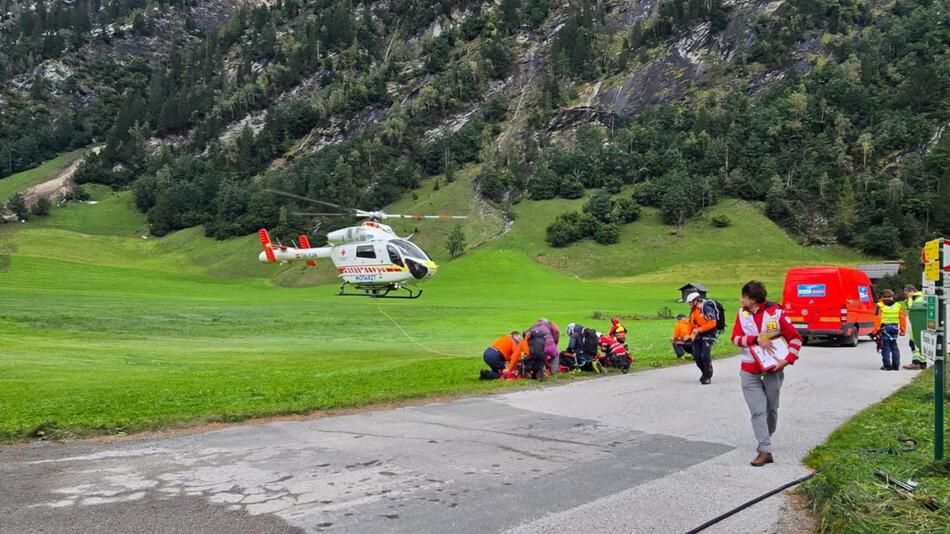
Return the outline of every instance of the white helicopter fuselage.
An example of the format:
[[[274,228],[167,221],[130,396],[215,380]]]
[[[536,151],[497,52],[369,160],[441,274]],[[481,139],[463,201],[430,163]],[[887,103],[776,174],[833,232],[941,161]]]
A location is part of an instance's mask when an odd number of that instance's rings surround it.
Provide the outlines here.
[[[264,263],[273,262],[284,263],[302,259],[312,266],[317,259],[330,258],[337,270],[338,276],[351,285],[362,288],[400,287],[404,285],[412,285],[431,278],[439,267],[421,249],[405,239],[399,238],[389,226],[371,221],[359,226],[346,228],[329,233],[327,237],[332,246],[299,248],[279,245],[265,245],[265,251],[260,253],[259,260]],[[309,244],[302,238],[302,244]]]

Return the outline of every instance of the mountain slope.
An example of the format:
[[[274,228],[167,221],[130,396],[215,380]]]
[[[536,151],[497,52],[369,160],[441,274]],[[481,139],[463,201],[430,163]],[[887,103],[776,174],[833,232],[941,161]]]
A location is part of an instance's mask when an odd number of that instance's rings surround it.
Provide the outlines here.
[[[123,94],[114,118],[99,117],[107,148],[82,166],[76,180],[131,188],[155,235],[203,223],[207,234],[223,239],[267,226],[286,239],[310,228],[314,222],[291,214],[302,206],[278,200],[262,190],[269,186],[365,209],[390,204],[431,176],[479,163],[474,190],[503,212],[520,199],[578,198],[588,189],[632,187],[635,201],[658,209],[664,222],[680,226],[722,196],[764,203],[766,215],[809,244],[848,244],[875,255],[894,256],[931,235],[947,231],[950,218],[950,146],[943,135],[947,121],[948,14],[935,2],[915,0],[881,3],[832,0],[821,2],[590,1],[572,4],[535,0],[451,4],[401,1],[360,3],[325,0],[239,7],[219,28],[197,29],[166,57],[126,62],[111,85]],[[622,231],[616,221],[603,220],[605,241]],[[23,103],[42,102],[42,94],[23,95]],[[139,18],[146,28],[152,14],[144,10]]]

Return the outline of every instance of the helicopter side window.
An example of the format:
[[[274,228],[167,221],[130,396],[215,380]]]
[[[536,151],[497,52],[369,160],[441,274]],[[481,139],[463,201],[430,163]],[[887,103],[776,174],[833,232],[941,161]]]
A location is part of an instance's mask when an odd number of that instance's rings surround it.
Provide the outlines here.
[[[373,245],[361,245],[356,247],[356,256],[359,258],[372,259],[376,259],[376,254],[375,249]]]
[[[387,245],[387,250],[391,263],[404,267],[404,263],[400,255],[398,250],[392,245]]]

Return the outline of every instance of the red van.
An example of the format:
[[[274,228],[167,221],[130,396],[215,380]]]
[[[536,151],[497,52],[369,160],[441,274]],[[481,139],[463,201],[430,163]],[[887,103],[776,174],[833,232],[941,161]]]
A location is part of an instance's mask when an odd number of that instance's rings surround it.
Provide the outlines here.
[[[873,332],[876,303],[870,281],[866,274],[859,270],[841,267],[804,267],[790,269],[786,276],[783,294],[783,303],[785,312],[806,341],[822,338],[836,340],[843,346],[856,346],[860,335],[869,335]]]

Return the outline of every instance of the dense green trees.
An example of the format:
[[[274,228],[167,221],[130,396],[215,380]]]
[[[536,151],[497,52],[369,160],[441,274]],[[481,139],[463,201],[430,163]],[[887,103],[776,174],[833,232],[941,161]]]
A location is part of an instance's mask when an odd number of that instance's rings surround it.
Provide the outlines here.
[[[724,194],[763,203],[766,214],[810,243],[838,242],[862,248],[869,253],[891,257],[929,237],[949,233],[950,141],[942,133],[948,122],[948,80],[938,72],[950,72],[950,57],[943,53],[950,45],[946,14],[933,2],[903,0],[858,36],[838,42],[833,52],[846,60],[839,64],[821,60],[809,75],[789,78],[752,97],[739,92],[708,94],[693,105],[669,104],[648,111],[605,142],[586,142],[581,135],[573,151],[557,150],[529,181],[528,192],[534,199],[562,195],[559,180],[569,175],[588,187],[603,187],[610,179],[633,185],[635,197],[641,204],[658,207],[666,223],[679,225]],[[846,0],[821,3],[804,2],[789,6],[774,17],[793,16],[802,29],[819,27],[834,31],[839,24],[861,18],[862,9]],[[767,34],[759,40],[767,43],[776,39]]]
[[[948,13],[931,0],[900,0],[871,16],[867,5],[851,0],[810,0],[786,4],[754,21],[755,43],[737,51],[735,64],[721,66],[730,84],[696,90],[688,100],[657,106],[609,129],[593,125],[578,127],[572,142],[548,146],[550,118],[578,98],[578,84],[619,73],[702,23],[714,33],[723,29],[731,9],[718,0],[661,1],[652,16],[626,30],[607,19],[611,6],[601,0],[565,5],[543,0],[505,0],[493,5],[441,0],[398,0],[387,4],[286,0],[269,5],[241,5],[220,28],[203,36],[192,20],[188,36],[171,46],[163,63],[89,64],[71,80],[50,84],[30,68],[93,38],[93,28],[107,20],[129,22],[132,35],[159,31],[147,6],[134,0],[84,0],[47,6],[0,29],[0,72],[35,80],[29,91],[10,96],[0,116],[0,177],[64,149],[105,138],[105,150],[82,164],[75,181],[130,187],[157,234],[200,223],[219,239],[245,233],[264,225],[294,233],[307,223],[291,214],[299,207],[262,191],[267,185],[360,208],[382,207],[429,175],[445,173],[447,181],[466,162],[483,162],[476,187],[487,198],[501,204],[519,199],[581,198],[595,188],[583,212],[560,217],[548,230],[549,242],[558,246],[589,237],[605,244],[618,239],[620,225],[637,218],[640,205],[656,207],[667,224],[680,225],[724,195],[761,203],[769,216],[809,243],[844,243],[887,256],[938,232],[950,233],[950,145],[940,133],[948,123]],[[550,47],[538,51],[535,76],[515,104],[513,87],[496,90],[513,72],[521,50],[515,36],[525,28],[537,29],[552,19]],[[92,106],[51,117],[52,96],[91,85],[106,88]],[[433,38],[428,32],[437,16],[465,11],[468,15]],[[768,68],[786,77],[761,88],[752,80]],[[791,67],[806,42],[811,61]],[[153,137],[174,141],[156,149]],[[188,15],[189,5],[168,4]],[[76,14],[80,4],[97,9]]]

